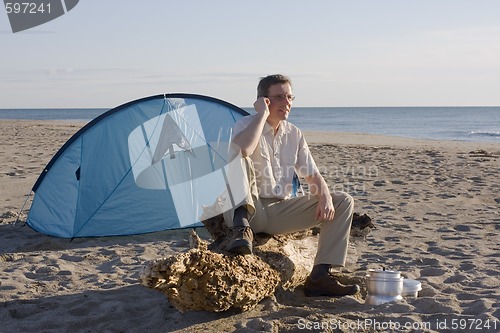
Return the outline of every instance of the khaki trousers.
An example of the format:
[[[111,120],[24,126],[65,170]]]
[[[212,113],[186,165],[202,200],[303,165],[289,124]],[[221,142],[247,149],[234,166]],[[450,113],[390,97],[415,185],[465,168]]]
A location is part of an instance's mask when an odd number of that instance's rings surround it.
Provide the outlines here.
[[[254,233],[283,234],[308,229],[315,226],[321,226],[318,247],[314,264],[329,264],[333,266],[345,266],[354,205],[354,200],[349,194],[342,192],[335,192],[331,193],[335,210],[334,218],[330,221],[319,221],[314,218],[319,198],[309,194],[288,199],[260,198],[258,194],[254,169],[252,160],[248,157],[243,159],[246,170],[249,192],[245,200],[236,206],[246,205],[252,216],[250,226]],[[224,213],[224,218],[228,226],[232,226],[234,209]]]

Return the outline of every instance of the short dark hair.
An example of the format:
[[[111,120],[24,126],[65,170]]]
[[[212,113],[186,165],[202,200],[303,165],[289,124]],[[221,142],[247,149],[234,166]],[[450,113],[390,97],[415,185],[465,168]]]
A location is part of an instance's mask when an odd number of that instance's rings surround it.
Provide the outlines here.
[[[257,87],[257,98],[267,96],[269,89],[272,85],[279,84],[287,84],[287,83],[291,85],[291,81],[287,76],[280,74],[272,74],[274,75],[269,75],[261,78]]]

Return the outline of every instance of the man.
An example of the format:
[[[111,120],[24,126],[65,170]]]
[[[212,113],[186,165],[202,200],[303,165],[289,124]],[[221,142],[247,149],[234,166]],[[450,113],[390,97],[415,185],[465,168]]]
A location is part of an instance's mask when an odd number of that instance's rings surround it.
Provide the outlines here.
[[[281,234],[308,229],[319,224],[321,228],[317,252],[313,269],[305,282],[305,293],[309,296],[338,296],[351,295],[359,292],[359,285],[343,285],[330,275],[330,267],[344,267],[346,258],[353,210],[353,198],[344,192],[330,193],[328,186],[318,170],[301,131],[287,120],[294,98],[290,79],[285,76],[279,74],[268,76],[260,80],[257,90],[257,99],[254,105],[256,113],[238,120],[233,129],[233,146],[243,157],[242,165],[246,168],[248,193],[246,199],[233,211],[225,212],[225,221],[233,229],[233,235],[227,250],[236,254],[252,254],[253,233]],[[310,195],[293,197],[293,180],[296,173],[305,179],[309,185]]]

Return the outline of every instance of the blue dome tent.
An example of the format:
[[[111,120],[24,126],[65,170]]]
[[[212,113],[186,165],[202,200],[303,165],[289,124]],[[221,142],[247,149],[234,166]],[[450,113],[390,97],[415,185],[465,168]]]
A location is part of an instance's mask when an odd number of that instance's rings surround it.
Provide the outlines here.
[[[232,163],[242,163],[236,158],[230,158],[229,147],[232,127],[236,120],[249,113],[227,102],[210,97],[191,94],[167,94],[143,98],[114,108],[90,122],[69,139],[55,155],[42,172],[32,189],[35,194],[26,223],[37,231],[50,235],[67,238],[138,234],[170,229],[199,226],[204,208],[214,204],[222,193],[231,193],[229,200],[232,206],[242,199],[228,184],[228,169]]]

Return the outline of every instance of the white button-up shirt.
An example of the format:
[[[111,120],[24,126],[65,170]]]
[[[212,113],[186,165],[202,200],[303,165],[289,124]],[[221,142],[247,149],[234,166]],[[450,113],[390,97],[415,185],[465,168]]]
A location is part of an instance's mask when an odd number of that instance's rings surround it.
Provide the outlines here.
[[[272,127],[266,122],[258,145],[250,157],[254,163],[257,185],[260,197],[285,199],[291,197],[293,189],[293,178],[295,173],[301,177],[306,177],[318,172],[318,170],[304,137],[301,131],[295,126],[287,121],[283,120],[280,124],[278,131],[275,136]],[[251,122],[255,115],[250,115],[238,120],[234,126],[233,131],[233,137],[245,129]]]

